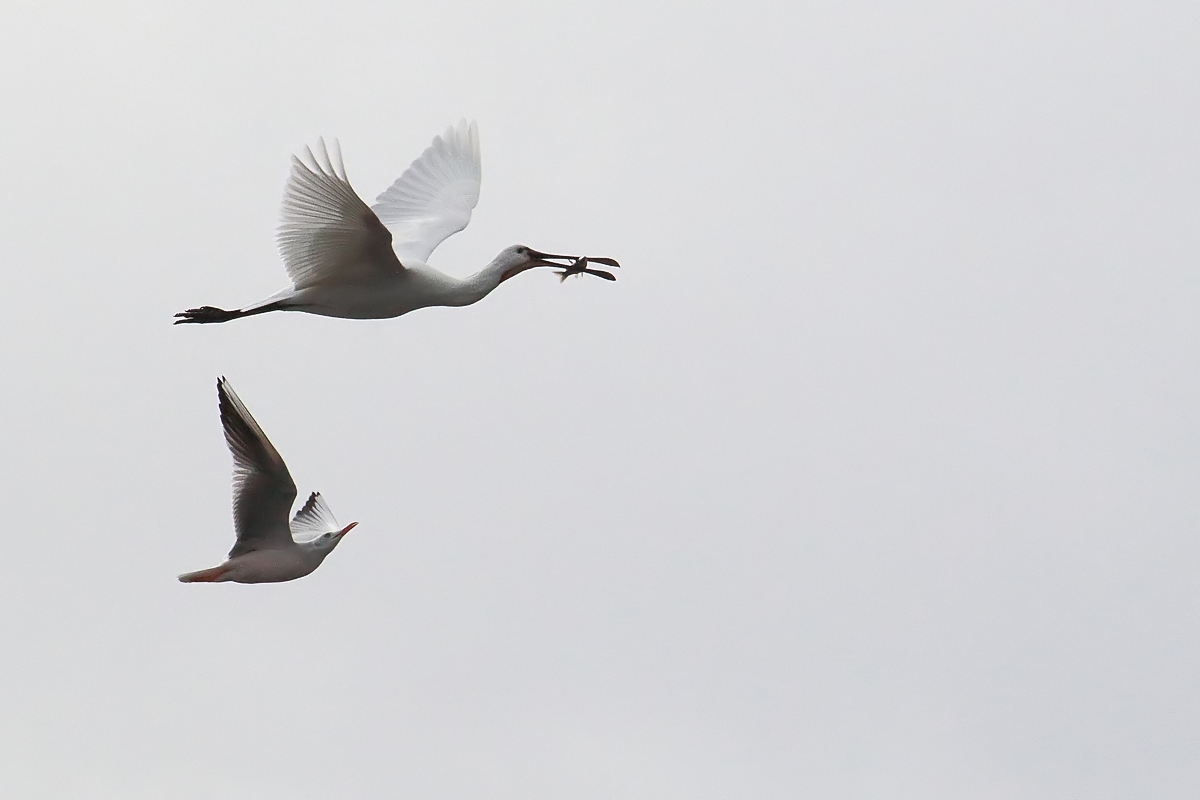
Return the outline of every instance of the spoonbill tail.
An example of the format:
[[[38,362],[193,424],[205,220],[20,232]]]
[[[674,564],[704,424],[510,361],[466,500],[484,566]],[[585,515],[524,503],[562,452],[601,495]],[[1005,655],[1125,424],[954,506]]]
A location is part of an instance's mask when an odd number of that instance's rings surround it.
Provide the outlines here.
[[[340,527],[319,493],[314,492],[288,525],[288,517],[297,493],[296,487],[283,460],[225,378],[220,378],[217,384],[221,419],[227,443],[234,460],[234,521],[237,539],[226,561],[219,566],[178,576],[181,582],[222,582],[257,583],[289,581],[311,574],[357,522]]]
[[[463,122],[446,130],[369,208],[349,183],[336,140],[332,159],[321,138],[315,152],[306,147],[303,159],[295,157],[284,194],[278,246],[293,286],[254,304],[230,311],[206,305],[176,314],[176,323],[215,323],[276,310],[286,310],[353,319],[391,318],[428,306],[465,306],[479,301],[505,280],[534,267],[558,267],[562,278],[585,273],[612,281],[614,274],[587,266],[592,263],[619,268],[612,258],[554,255],[517,244],[507,248],[479,272],[463,280],[447,275],[425,263],[439,243],[466,227],[480,195],[481,161],[477,126]]]

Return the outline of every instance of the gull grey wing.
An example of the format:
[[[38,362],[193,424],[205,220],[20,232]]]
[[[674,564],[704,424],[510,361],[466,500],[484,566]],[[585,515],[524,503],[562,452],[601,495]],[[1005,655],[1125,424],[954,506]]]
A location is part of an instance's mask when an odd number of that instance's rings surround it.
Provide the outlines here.
[[[237,541],[229,554],[230,558],[257,550],[290,547],[293,543],[288,518],[296,493],[296,487],[285,464],[280,456],[226,379],[222,377],[218,381],[219,409],[226,440],[234,460],[233,491],[233,510]]]
[[[318,537],[326,533],[339,531],[339,527],[333,514],[319,492],[313,492],[304,505],[296,514],[291,523],[291,531],[293,539],[299,542],[307,541]]]

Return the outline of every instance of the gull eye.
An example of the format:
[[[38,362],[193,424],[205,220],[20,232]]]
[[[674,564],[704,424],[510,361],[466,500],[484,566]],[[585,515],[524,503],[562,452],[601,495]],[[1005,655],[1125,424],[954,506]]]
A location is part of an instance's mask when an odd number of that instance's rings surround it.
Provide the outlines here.
[[[332,533],[326,532],[328,533],[324,534],[323,538],[327,539],[331,537],[332,535]]]
[[[517,251],[518,255],[526,255],[528,251],[527,248],[523,247],[519,247]]]

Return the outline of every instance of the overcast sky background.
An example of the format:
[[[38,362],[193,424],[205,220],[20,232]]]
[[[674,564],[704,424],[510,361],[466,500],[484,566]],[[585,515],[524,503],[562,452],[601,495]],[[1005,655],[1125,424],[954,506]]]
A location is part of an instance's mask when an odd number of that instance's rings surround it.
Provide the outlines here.
[[[1200,5],[1129,3],[287,3],[29,3],[7,7],[0,33],[0,330],[3,358],[0,459],[5,535],[0,601],[0,795],[16,798],[902,798],[1194,797],[1200,782],[1200,233]],[[619,258],[619,282],[523,274],[477,305],[366,323],[276,313],[219,326],[171,327],[172,313],[195,305],[243,306],[287,284],[273,241],[289,156],[320,135],[340,138],[353,185],[371,201],[446,127],[464,116],[480,121],[483,192],[471,226],[436,252],[432,264],[465,276],[510,244]],[[213,382],[226,374],[287,461],[302,495],[319,488],[342,522],[361,523],[313,576],[274,586],[179,585],[176,574],[219,564],[232,542],[229,456],[220,432]]]

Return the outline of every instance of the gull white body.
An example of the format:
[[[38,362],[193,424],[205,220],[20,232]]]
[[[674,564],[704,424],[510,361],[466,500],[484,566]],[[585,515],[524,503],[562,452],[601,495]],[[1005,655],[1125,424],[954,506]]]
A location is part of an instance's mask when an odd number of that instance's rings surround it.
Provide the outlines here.
[[[234,518],[237,540],[226,561],[219,566],[178,576],[181,582],[222,582],[261,583],[290,581],[311,574],[357,522],[339,529],[332,513],[319,494],[314,492],[289,524],[288,516],[296,496],[296,487],[281,457],[225,379],[218,380],[219,407],[226,440],[234,459]]]
[[[186,582],[204,581],[209,573],[214,575],[206,581],[213,582],[263,583],[289,581],[306,576],[314,571],[323,561],[324,555],[297,547],[284,550],[269,550],[255,551],[231,558],[219,567],[181,576],[180,580]]]
[[[465,306],[479,301],[508,278],[533,267],[561,267],[563,277],[584,272],[614,281],[612,273],[586,268],[588,260],[619,267],[612,259],[550,255],[519,245],[508,247],[481,271],[463,280],[446,274],[426,263],[434,250],[445,239],[466,227],[480,195],[481,163],[477,126],[463,122],[435,138],[431,146],[369,207],[351,188],[337,147],[333,159],[319,140],[316,154],[306,148],[306,159],[295,158],[284,195],[282,220],[278,235],[280,252],[293,286],[257,303],[230,311],[206,305],[176,314],[177,323],[213,323],[279,310],[353,319],[393,318],[429,306]],[[553,263],[554,258],[572,263]]]

